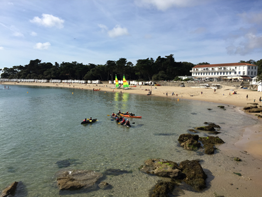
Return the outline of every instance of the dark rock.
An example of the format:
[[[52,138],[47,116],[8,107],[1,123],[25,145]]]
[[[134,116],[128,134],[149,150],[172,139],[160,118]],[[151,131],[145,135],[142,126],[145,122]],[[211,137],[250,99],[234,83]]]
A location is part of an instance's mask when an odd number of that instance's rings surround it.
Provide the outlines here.
[[[197,135],[186,134],[182,134],[180,135],[178,140],[181,146],[185,148],[183,149],[190,150],[198,150],[198,148],[202,145],[198,142],[199,136]]]
[[[216,136],[217,137],[212,136],[209,136],[205,137],[200,137],[199,140],[200,141],[205,145],[203,146],[211,144],[213,145],[217,144],[221,144],[225,143],[222,139]]]
[[[243,108],[243,110],[247,110],[255,108],[259,108],[255,105],[256,106],[250,105],[252,106],[247,106]]]
[[[104,181],[100,182],[102,183],[98,183],[100,184],[98,185],[100,189],[108,189],[110,186],[110,184]]]
[[[140,167],[140,171],[141,171],[148,174],[152,174],[157,176],[175,178],[179,178],[181,177],[181,173],[179,169],[178,168],[178,164],[174,162],[165,160],[163,159],[148,159],[150,160],[146,160],[142,166]]]
[[[235,157],[234,160],[237,161],[242,161],[239,157]]]
[[[92,189],[95,185],[95,184],[98,180],[100,178],[103,176],[102,174],[94,171],[86,171],[78,170],[75,170],[71,171],[62,171],[58,172],[57,177],[57,185],[58,185],[60,190],[74,190],[82,188],[86,188],[84,189],[90,188]]]
[[[258,107],[260,108],[254,108],[247,110],[249,113],[258,113],[262,112],[262,107]]]
[[[199,142],[191,138],[192,139],[190,139],[183,143],[181,143],[181,146],[185,148],[183,149],[190,150],[198,150],[201,145]]]
[[[163,177],[171,177],[171,181],[175,183],[175,181],[179,181],[177,182],[183,181],[187,184],[191,186],[196,190],[199,191],[207,187],[205,181],[207,177],[198,161],[196,160],[188,161],[190,160],[182,161],[179,166],[176,162],[169,161],[162,159],[149,159],[144,162],[144,165],[141,166],[140,171],[150,174],[152,174]],[[166,191],[166,189],[162,189],[167,188],[167,184],[162,183],[156,185],[154,188],[162,188],[161,190]],[[174,189],[174,187],[169,190]],[[166,185],[162,187],[162,185],[164,185]]]
[[[213,110],[211,108],[207,108],[209,110]]]
[[[189,140],[190,139],[194,139],[192,140],[198,141],[199,137],[198,135],[186,134],[181,134],[178,139],[178,140],[180,144]]]
[[[243,174],[234,172],[232,173],[235,174],[239,176],[243,176],[241,175]]]
[[[117,169],[108,169],[103,173],[106,175],[111,175],[116,176],[121,175],[127,173],[132,173],[132,171],[129,171]]]
[[[158,181],[154,187],[150,190],[149,196],[152,197],[161,197],[174,196],[172,195],[174,188],[175,190],[175,183],[171,182]]]
[[[222,109],[225,109],[225,106],[216,106]]]
[[[194,128],[198,130],[211,131],[216,131],[220,129],[221,127],[220,126],[215,124],[216,123],[210,123],[206,122],[203,124],[209,124],[206,126],[198,127]]]
[[[215,150],[213,145],[209,144],[204,146],[205,150],[205,154],[214,154],[214,152]]]
[[[9,195],[13,195],[15,192],[18,182],[14,182],[11,184],[6,188],[2,191],[2,193],[1,197],[8,197]]]
[[[193,160],[191,161],[187,160],[180,163],[179,168],[186,177],[186,178],[183,179],[184,182],[192,186],[195,190],[199,191],[207,187],[205,181],[207,177],[201,166],[197,160]]]

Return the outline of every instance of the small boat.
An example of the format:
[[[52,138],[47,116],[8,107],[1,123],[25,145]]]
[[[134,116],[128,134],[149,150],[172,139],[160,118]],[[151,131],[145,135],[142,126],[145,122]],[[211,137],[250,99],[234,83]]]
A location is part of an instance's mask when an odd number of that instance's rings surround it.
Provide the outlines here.
[[[93,91],[100,91],[100,89],[93,89]]]
[[[142,116],[133,116],[129,115],[121,114],[121,116],[131,118],[142,118]]]
[[[81,124],[87,124],[92,123],[97,121],[97,119],[91,119],[93,120],[87,119],[86,121],[82,121]]]

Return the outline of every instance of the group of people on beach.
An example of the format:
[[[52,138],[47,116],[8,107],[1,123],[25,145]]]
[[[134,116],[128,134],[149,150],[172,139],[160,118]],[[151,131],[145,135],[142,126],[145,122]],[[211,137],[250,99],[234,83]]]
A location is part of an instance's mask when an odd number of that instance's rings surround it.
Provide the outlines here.
[[[113,112],[111,116],[113,118],[117,121],[116,122],[122,125],[131,127],[129,119],[125,119],[122,115],[122,114],[125,115],[132,115],[130,114],[134,115],[133,114],[128,112],[124,113],[121,113],[120,109],[119,112],[116,114]]]

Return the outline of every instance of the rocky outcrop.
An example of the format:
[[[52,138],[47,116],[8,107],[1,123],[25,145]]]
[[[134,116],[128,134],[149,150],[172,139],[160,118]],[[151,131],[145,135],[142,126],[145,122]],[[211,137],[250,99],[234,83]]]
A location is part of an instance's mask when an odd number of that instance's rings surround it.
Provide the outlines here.
[[[153,174],[162,177],[170,177],[172,180],[183,181],[188,184],[192,186],[195,190],[199,191],[205,188],[206,186],[205,181],[207,177],[198,161],[196,160],[188,161],[190,160],[183,161],[178,165],[177,163],[170,161],[169,161],[162,159],[149,159],[144,162],[144,163],[145,164],[140,167],[140,171],[150,174]],[[166,184],[162,183],[160,184],[155,186],[155,188],[160,188],[161,191],[165,191],[170,187]],[[169,192],[172,188],[168,190]]]
[[[200,137],[199,140],[200,141],[203,143],[205,149],[205,153],[208,154],[214,154],[215,149],[214,146],[216,144],[221,144],[225,143],[222,139],[216,136],[217,137],[211,136],[207,136],[209,137]]]
[[[196,127],[195,129],[199,130],[208,131],[215,131],[220,130],[221,127],[220,126],[215,124],[216,123],[210,123],[207,122],[203,123],[208,125],[206,126]]]
[[[14,182],[11,184],[6,188],[2,191],[1,197],[7,197],[15,193],[15,192],[18,182]]]
[[[60,171],[57,175],[57,185],[58,185],[60,190],[74,190],[82,188],[88,189],[86,188],[92,188],[98,180],[99,179],[103,176],[102,174],[94,171],[86,171],[78,170],[74,170],[72,171]]]
[[[176,184],[172,182],[158,181],[156,184],[151,190],[149,194],[149,197],[162,197],[173,196],[172,194],[174,189],[175,189]]]
[[[185,160],[187,161],[183,161],[179,164],[179,168],[186,177],[182,180],[189,185],[191,185],[195,190],[199,191],[207,187],[205,181],[207,177],[207,176],[204,172],[201,166],[197,160],[191,160],[193,161]]]
[[[143,173],[151,174],[162,177],[178,178],[181,177],[181,173],[179,169],[178,168],[178,164],[174,162],[162,159],[148,159],[150,160],[146,160],[142,166],[140,167],[140,171],[145,172]]]
[[[222,138],[212,136],[204,137],[199,137],[198,135],[186,134],[181,134],[178,140],[181,146],[188,150],[199,150],[197,149],[201,147],[201,141],[205,149],[205,154],[214,154],[215,149],[214,145],[217,144],[221,144],[225,142],[221,139]]]
[[[254,108],[247,110],[249,113],[258,113],[262,112],[262,107],[257,107],[259,108]]]
[[[249,105],[251,106],[247,106],[243,108],[243,110],[247,110],[257,108],[259,108],[255,105]]]

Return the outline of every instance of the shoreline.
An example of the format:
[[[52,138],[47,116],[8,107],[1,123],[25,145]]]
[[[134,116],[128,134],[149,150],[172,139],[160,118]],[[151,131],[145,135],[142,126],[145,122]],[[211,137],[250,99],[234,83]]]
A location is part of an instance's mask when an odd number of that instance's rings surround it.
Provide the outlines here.
[[[123,89],[115,89],[113,84],[74,84],[52,83],[27,83],[5,82],[0,83],[0,84],[5,85],[13,85],[32,86],[47,87],[66,88],[87,90],[100,89],[100,91],[111,92],[118,92],[145,95],[145,97],[150,90],[153,93],[149,96],[156,96],[172,98],[177,100],[181,99],[190,100],[195,100],[220,104],[228,105],[232,105],[238,107],[240,112],[242,111],[246,115],[258,120],[258,124],[248,126],[241,131],[242,138],[235,142],[234,146],[241,150],[246,151],[254,157],[262,161],[262,131],[262,121],[258,119],[255,115],[246,113],[241,109],[247,105],[247,103],[253,103],[259,101],[259,97],[262,96],[262,92],[253,91],[245,89],[237,89],[233,87],[227,86],[224,87],[215,91],[210,88],[199,88],[185,87],[163,86],[137,86],[127,90]],[[237,94],[231,94],[236,90]],[[247,100],[246,95],[249,95]]]

